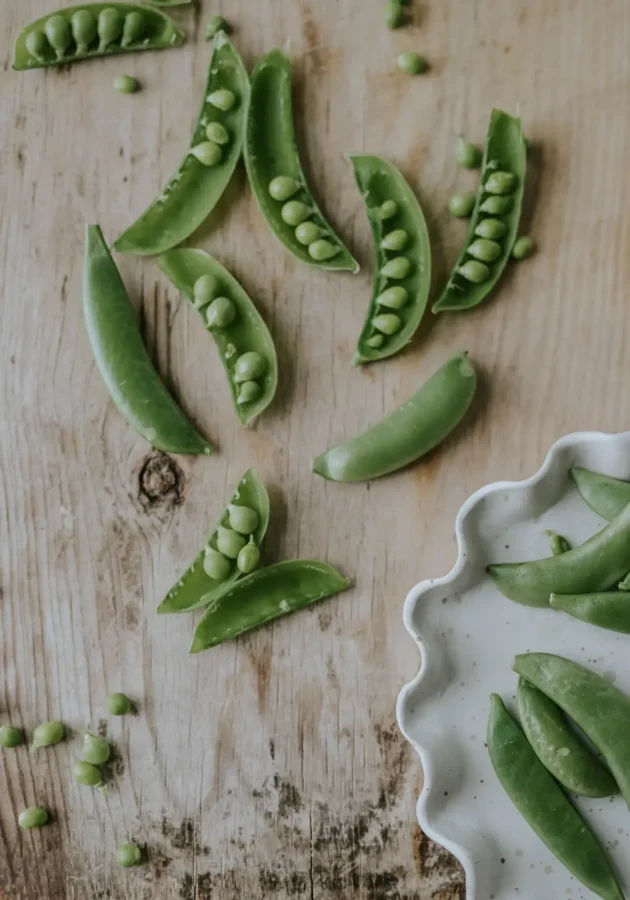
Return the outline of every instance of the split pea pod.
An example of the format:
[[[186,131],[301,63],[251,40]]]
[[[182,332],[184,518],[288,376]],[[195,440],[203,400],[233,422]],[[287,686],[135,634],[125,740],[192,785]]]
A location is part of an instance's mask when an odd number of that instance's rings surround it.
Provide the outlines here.
[[[630,483],[580,467],[575,467],[570,470],[571,476],[580,494],[590,508],[603,518],[610,521],[620,513],[630,501]]]
[[[550,603],[553,609],[565,612],[575,618],[600,628],[624,634],[630,634],[630,594],[626,591],[612,591],[586,594],[564,594],[552,593],[550,597]]]

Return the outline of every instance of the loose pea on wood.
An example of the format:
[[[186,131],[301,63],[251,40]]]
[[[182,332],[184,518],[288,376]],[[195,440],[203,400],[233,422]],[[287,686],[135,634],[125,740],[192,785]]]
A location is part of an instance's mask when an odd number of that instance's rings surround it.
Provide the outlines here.
[[[136,79],[128,75],[120,75],[115,77],[113,84],[115,90],[122,94],[130,94],[136,92],[138,88],[138,83]]]
[[[120,716],[125,715],[131,710],[131,703],[128,697],[123,692],[113,692],[107,698],[107,704],[108,710],[111,715]]]
[[[469,192],[458,192],[449,199],[448,206],[449,211],[453,216],[461,218],[467,218],[471,215],[475,202],[475,195]]]
[[[127,868],[137,865],[141,859],[141,850],[135,843],[125,843],[118,848],[116,852],[116,861],[119,866]]]
[[[49,816],[48,811],[41,807],[29,807],[20,812],[18,819],[19,826],[23,829],[30,829],[40,827],[44,825],[48,822]]]
[[[72,768],[72,775],[75,781],[79,784],[92,787],[100,787],[102,783],[102,778],[101,773],[98,767],[90,763],[83,761],[76,761]]]
[[[214,15],[207,22],[205,30],[205,36],[207,40],[212,40],[219,31],[229,32],[229,26],[225,18],[219,15]]]
[[[63,739],[64,735],[64,727],[62,723],[58,721],[53,721],[41,724],[36,727],[33,732],[32,743],[32,750],[55,745]]]
[[[400,69],[407,74],[412,76],[424,73],[427,68],[427,63],[424,57],[417,53],[413,52],[406,52],[399,54],[397,61]]]
[[[110,746],[106,739],[98,735],[94,735],[88,732],[83,735],[82,754],[82,760],[93,765],[101,765],[108,761],[110,754]]]
[[[479,148],[466,140],[462,137],[460,137],[457,144],[456,151],[456,161],[462,168],[471,169],[475,169],[480,167],[482,158],[482,154]]]
[[[527,258],[533,253],[534,247],[534,243],[531,237],[527,236],[521,236],[516,241],[512,250],[512,257],[517,260],[521,260]]]
[[[7,749],[14,748],[22,743],[22,734],[19,729],[9,726],[2,726],[0,729],[0,747]]]
[[[401,0],[389,0],[385,7],[384,16],[386,26],[391,29],[395,29],[401,24],[403,17],[403,10]]]

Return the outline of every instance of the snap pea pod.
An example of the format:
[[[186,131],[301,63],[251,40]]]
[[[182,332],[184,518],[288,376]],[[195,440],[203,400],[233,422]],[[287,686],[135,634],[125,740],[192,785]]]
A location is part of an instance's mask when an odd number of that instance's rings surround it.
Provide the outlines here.
[[[163,190],[142,215],[116,240],[114,247],[118,252],[142,255],[154,255],[165,251],[184,241],[208,216],[222,195],[232,176],[241,155],[250,90],[248,74],[238,53],[224,32],[219,32],[214,39],[205,92],[198,120],[194,129],[189,150],[175,174],[171,177]],[[217,124],[226,137],[216,141]]]
[[[120,276],[98,226],[88,225],[86,231],[86,248],[83,293],[83,306],[85,321],[95,360],[115,405],[131,426],[153,446],[163,451],[182,454],[211,454],[213,448],[199,433],[168,392],[151,362],[142,340],[135,314]]]
[[[431,249],[426,222],[417,198],[400,172],[391,164],[377,156],[350,156],[356,181],[365,203],[374,239],[376,262],[369,312],[360,336],[353,361],[354,365],[380,360],[393,355],[408,344],[419,325],[426,308],[431,278]],[[388,261],[397,258],[407,259],[411,264],[410,271],[402,278],[387,277],[384,273]],[[394,214],[383,219],[382,204],[392,200],[395,206]]]
[[[513,670],[532,684],[559,706],[582,730],[600,752],[614,777],[626,802],[630,806],[630,709],[630,698],[603,677],[563,657],[544,653],[526,653],[516,657]]]
[[[630,503],[611,523],[580,546],[560,555],[530,562],[494,564],[489,566],[487,570],[498,588],[509,599],[528,606],[547,607],[551,593],[567,594],[597,592],[608,589],[626,575],[630,567]]]
[[[524,679],[520,677],[518,688],[518,708],[522,727],[535,753],[551,774],[569,790],[579,795],[594,798],[600,798],[618,794],[618,788],[610,772],[590,750],[570,726],[558,706],[544,694]]]
[[[476,373],[466,354],[462,352],[454,356],[399,408],[359,435],[321,454],[313,462],[313,472],[329,480],[343,482],[359,482],[382,476],[401,468],[418,459],[442,442],[460,421],[471,405],[476,389]]]
[[[239,581],[221,595],[211,604],[195,630],[190,652],[197,653],[215,646],[282,616],[333,595],[348,588],[349,583],[334,567],[322,562],[310,560],[292,560],[278,563],[261,569]]]
[[[159,10],[141,6],[132,3],[106,2],[67,7],[37,19],[23,29],[16,40],[13,69],[21,70],[44,67],[117,54],[144,50],[163,49],[181,45],[185,36],[167,15]]]
[[[157,610],[159,614],[179,613],[199,608],[212,603],[241,577],[242,573],[234,562],[226,558],[225,573],[224,577],[217,579],[207,574],[204,564],[209,547],[214,553],[220,554],[217,543],[220,528],[230,528],[230,507],[236,506],[255,511],[257,520],[251,536],[257,548],[262,543],[268,526],[270,509],[269,496],[264,486],[258,479],[254,471],[250,468],[239,482],[228,505],[223,511],[217,523],[200,552],[184,574],[171,588]],[[219,571],[212,574],[224,574]]]
[[[626,591],[606,592],[579,594],[563,594],[551,593],[550,602],[552,608],[565,612],[574,617],[594,626],[621,633],[630,634],[630,594]]]
[[[518,811],[551,852],[568,870],[571,874],[603,900],[625,900],[605,851],[586,822],[536,755],[519,725],[510,714],[499,696],[492,694],[487,740],[489,755],[496,774],[504,790]]]
[[[174,249],[160,256],[158,262],[161,269],[200,313],[218,348],[230,387],[236,412],[243,425],[247,425],[271,403],[277,387],[278,371],[276,352],[271,334],[253,302],[236,279],[216,260],[201,250],[189,249]],[[247,360],[255,364],[248,374]]]
[[[251,101],[247,120],[244,155],[249,180],[259,207],[271,230],[291,254],[303,262],[324,269],[357,272],[359,266],[325,218],[311,192],[301,165],[294,131],[291,96],[291,61],[281,50],[274,50],[264,56],[255,67],[251,80]]]
[[[160,7],[173,7],[178,6],[187,5],[193,2],[193,0],[144,0],[144,2],[148,3],[153,6]]]
[[[579,467],[574,467],[569,471],[580,495],[590,507],[601,517],[610,521],[616,517],[630,502],[630,483]]]
[[[495,108],[491,115],[479,186],[465,243],[444,290],[432,308],[434,313],[470,309],[480,304],[497,284],[509,259],[517,235],[523,198],[526,169],[526,148],[520,119],[515,118]]]

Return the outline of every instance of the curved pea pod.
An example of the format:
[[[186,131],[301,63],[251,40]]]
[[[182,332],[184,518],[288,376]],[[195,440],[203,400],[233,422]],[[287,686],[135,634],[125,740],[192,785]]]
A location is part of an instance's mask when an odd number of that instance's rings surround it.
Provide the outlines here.
[[[517,236],[522,205],[526,172],[526,147],[520,119],[513,117],[495,108],[491,115],[481,174],[481,179],[465,242],[444,290],[432,308],[434,313],[465,310],[475,307],[483,301],[497,284],[511,255],[512,249]],[[488,264],[488,276],[477,283],[467,279],[460,273],[470,260],[468,249],[476,240],[475,230],[486,217],[499,218],[507,227],[505,234],[500,240],[501,251],[499,256]],[[485,186],[496,174],[497,170],[513,176],[512,188],[508,195],[503,195],[499,204],[503,211],[499,216],[491,210],[484,211],[484,202],[497,195],[487,193]]]
[[[217,345],[230,387],[236,411],[243,425],[247,425],[271,403],[277,387],[278,371],[276,352],[271,334],[253,302],[235,278],[216,260],[201,250],[189,249],[176,249],[163,254],[158,261],[160,268],[195,307],[194,285],[202,276],[210,276],[215,286],[215,297],[222,296],[232,301],[236,309],[234,320],[224,327],[208,329]],[[241,389],[236,372],[237,361],[246,353],[256,351],[265,362],[263,374],[256,379],[261,391],[249,402],[238,402]],[[207,309],[203,307],[198,311],[207,322]]]
[[[630,594],[626,591],[606,592],[583,594],[551,594],[550,601],[552,608],[565,612],[575,618],[597,627],[625,634],[630,634]]]
[[[23,29],[16,40],[13,69],[21,70],[44,67],[128,52],[163,49],[182,45],[185,36],[167,15],[159,10],[131,3],[105,2],[66,7],[54,13],[38,18]],[[82,26],[89,38],[87,45],[73,26],[73,14],[78,13],[85,17],[86,12],[93,16],[95,26],[101,12],[112,9],[120,17],[120,28],[114,40],[105,46],[101,44],[94,29]],[[60,17],[66,21],[71,35],[69,43],[60,56],[48,39],[46,25],[54,17]],[[143,25],[132,42],[123,39],[123,29],[125,18],[132,13],[142,15]]]
[[[610,772],[590,750],[569,724],[557,705],[535,687],[521,677],[518,687],[518,710],[523,729],[535,753],[551,774],[570,791],[582,796],[601,798],[617,794],[619,789]]]
[[[611,523],[580,546],[560,555],[529,562],[490,565],[487,570],[498,588],[507,598],[524,605],[539,607],[548,607],[551,593],[565,594],[599,592],[603,591],[617,583],[627,574],[630,561],[630,503]]]
[[[131,426],[153,446],[163,451],[181,454],[210,454],[213,448],[199,433],[166,389],[150,359],[143,342],[134,311],[120,276],[98,226],[89,224],[86,229],[86,248],[83,291],[83,309],[88,334],[96,362],[115,405]]]
[[[216,599],[209,607],[195,629],[190,652],[197,653],[215,646],[285,615],[338,593],[348,588],[349,582],[333,567],[323,562],[308,560],[292,560],[278,563],[259,570],[243,578]]]
[[[369,311],[359,339],[353,362],[359,364],[380,360],[393,355],[409,343],[420,323],[426,309],[431,279],[431,250],[426,222],[417,198],[400,172],[390,163],[375,156],[350,156],[356,181],[365,203],[374,240],[376,264]],[[391,312],[390,308],[378,302],[383,292],[394,285],[405,292],[407,296],[402,306],[395,309],[395,313],[401,320],[401,327],[395,334],[387,336],[381,346],[373,347],[367,342],[375,336],[374,318],[378,313]],[[410,273],[401,280],[391,283],[382,271],[388,260],[402,252],[411,263]],[[391,199],[396,205],[395,215],[383,220],[381,205]],[[404,297],[400,290],[397,296]],[[394,244],[390,251],[388,244]]]
[[[611,521],[621,512],[630,501],[630,483],[579,467],[574,467],[569,471],[578,491],[589,507],[604,519]]]
[[[268,528],[270,509],[269,496],[264,486],[258,479],[254,471],[250,468],[240,480],[230,500],[205,544],[193,562],[182,576],[169,591],[157,610],[158,614],[180,613],[206,606],[212,603],[243,576],[235,564],[232,564],[231,571],[224,580],[218,581],[208,576],[204,569],[204,559],[208,546],[217,552],[217,532],[220,527],[229,527],[229,505],[245,506],[256,511],[258,518],[257,526],[252,534],[253,542],[258,548],[261,544]]]
[[[274,50],[264,56],[255,67],[251,79],[252,91],[246,129],[244,156],[249,180],[260,210],[274,234],[291,254],[303,262],[322,269],[358,272],[359,266],[325,218],[309,189],[301,164],[294,130],[291,95],[291,61],[281,50]],[[297,239],[295,229],[299,223],[295,218],[292,226],[282,216],[284,201],[306,204],[309,211],[308,219],[320,228],[321,233],[311,246],[319,245],[322,239],[332,246],[330,256],[319,258],[320,254],[310,255],[309,248]],[[278,177],[294,180],[295,190],[281,201],[270,195],[269,186]]]
[[[313,472],[329,480],[343,482],[366,481],[395,471],[418,459],[435,447],[453,430],[470,407],[476,390],[477,380],[475,371],[466,354],[460,353],[454,356],[431,377],[407,402],[373,426],[354,438],[323,453],[314,459]]]
[[[179,244],[193,233],[204,221],[214,208],[227,187],[241,155],[250,91],[248,74],[238,53],[224,32],[219,32],[214,39],[203,103],[190,143],[189,151],[160,194],[140,217],[116,240],[114,247],[118,252],[142,255],[157,255]],[[221,124],[228,132],[229,142],[222,146],[219,161],[213,165],[204,164],[193,152],[198,147],[206,148],[209,143],[206,134],[207,126],[215,122]],[[230,91],[234,98],[234,103],[229,109],[223,110],[214,105],[211,99],[219,90]]]
[[[575,878],[604,900],[625,900],[605,851],[583,818],[531,748],[523,731],[507,710],[499,695],[492,695],[487,740],[489,755],[496,774],[504,790],[520,814],[553,854]]]

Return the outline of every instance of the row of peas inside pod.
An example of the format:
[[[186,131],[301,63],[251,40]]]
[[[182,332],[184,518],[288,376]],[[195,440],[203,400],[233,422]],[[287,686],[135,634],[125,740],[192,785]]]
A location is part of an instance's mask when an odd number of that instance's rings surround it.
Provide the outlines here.
[[[260,560],[260,552],[253,535],[259,523],[258,513],[253,509],[246,506],[230,504],[227,509],[227,524],[218,526],[216,540],[217,549],[207,546],[204,553],[203,568],[208,577],[220,582],[228,578],[233,570],[234,560],[239,573],[249,574],[257,568]]]

